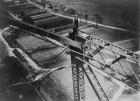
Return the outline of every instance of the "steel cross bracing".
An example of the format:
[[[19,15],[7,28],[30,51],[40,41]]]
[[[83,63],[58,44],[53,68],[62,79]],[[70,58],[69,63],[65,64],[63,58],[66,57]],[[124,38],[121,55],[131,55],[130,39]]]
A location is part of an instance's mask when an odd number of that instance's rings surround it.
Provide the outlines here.
[[[84,89],[83,85],[84,86],[84,80],[81,79],[81,82],[83,82],[83,83],[80,83],[81,85],[80,86],[77,90],[76,88],[75,91],[79,90],[80,89],[79,88],[83,88],[82,90],[77,92],[80,92],[83,91],[83,95],[81,96],[86,96],[84,94]],[[73,51],[74,49],[71,50],[71,51],[78,54],[78,55],[82,56],[83,56],[85,55],[84,54],[78,51],[77,50]],[[106,65],[105,64],[100,62],[96,60],[94,60],[102,66],[100,67],[105,67]],[[88,57],[86,58],[93,59],[93,58],[89,56],[85,56]],[[97,49],[99,53],[99,49],[101,52],[101,48],[97,48]],[[78,83],[78,85],[79,85],[79,80],[76,79]],[[45,38],[42,37],[42,39],[46,41]],[[75,68],[79,67],[79,63],[78,66],[73,67]],[[79,76],[79,73],[75,73],[76,76],[78,74]],[[78,97],[80,96],[76,95],[75,97],[77,97],[79,99]],[[95,53],[97,54],[97,50],[96,52],[92,52]],[[77,101],[79,100],[74,100]],[[76,60],[75,58],[74,60]],[[81,97],[83,98],[85,97]],[[48,40],[47,39],[47,41],[48,41]],[[78,47],[78,49],[79,49],[79,48]],[[80,49],[81,49],[81,48],[80,47]],[[85,48],[85,50],[86,50],[86,49]],[[86,54],[86,51],[85,52]],[[95,54],[94,53],[94,55],[95,55]],[[81,58],[81,57],[80,56],[80,58]],[[84,61],[85,61],[85,60],[84,59]],[[76,64],[76,63],[75,62],[75,64]],[[83,74],[82,73],[82,75],[83,75]],[[75,86],[74,85],[74,87],[75,87]],[[80,93],[78,93],[78,94],[79,94]],[[83,55],[82,55],[82,54],[83,54]]]
[[[75,101],[81,101],[81,97],[83,101],[85,99],[84,96],[85,96],[84,93],[85,93],[84,90],[84,79],[82,77],[84,76],[81,76],[80,75],[82,74],[83,75],[83,72],[81,69],[80,72],[81,70],[81,74],[79,73],[78,70],[79,72],[80,67],[84,67],[79,65],[81,64],[76,64],[79,62],[75,62],[72,68],[73,70],[73,77],[74,91]],[[104,93],[103,89],[101,89],[100,85],[99,85],[97,80],[96,80],[94,80],[94,82],[95,84],[95,81],[96,81],[97,86],[98,85],[97,87],[99,88],[95,88],[98,90],[98,93],[100,89],[100,94],[97,95],[101,96],[100,99],[104,99],[108,100],[107,99]],[[91,46],[90,47],[90,48],[88,47],[89,51],[88,52],[92,51],[91,52],[93,56],[100,52],[103,48],[104,49],[103,47],[99,46],[97,46],[97,48],[93,53],[93,49],[91,49]],[[96,66],[97,65],[100,64],[100,67],[99,68],[103,67],[103,68],[108,66],[106,64],[96,60],[93,60],[97,62]],[[74,53],[77,52],[80,52],[78,53],[78,55],[80,55],[80,59],[81,58],[83,59],[81,56],[81,54],[84,56],[84,54],[87,55],[86,52],[87,52],[86,50],[86,46],[85,49],[85,53],[77,51],[76,49]],[[89,78],[92,83],[93,81],[93,80],[94,77],[95,78],[95,76],[91,76],[93,77],[93,78],[91,78],[90,76]],[[94,58],[90,56],[92,55],[90,55],[88,56],[89,60],[91,60]],[[87,43],[85,45],[87,46],[91,45],[93,45],[91,44],[88,45]],[[73,58],[73,61],[75,61],[77,60]],[[112,64],[115,63],[115,59],[113,63],[112,61]],[[120,59],[122,58],[118,58],[116,61]],[[73,51],[75,49],[72,49],[72,53]],[[92,85],[94,86],[96,84]],[[114,71],[113,68],[112,70]],[[78,78],[80,77],[81,77],[82,78]],[[80,49],[82,49],[81,47]],[[79,69],[77,69],[78,67]],[[104,72],[106,72],[105,70]],[[91,72],[90,74],[92,74]],[[80,54],[79,54],[80,53],[82,53]]]
[[[105,70],[105,68],[111,69],[111,71],[113,71],[117,74],[119,74],[119,76],[116,76],[121,80],[125,78],[128,78],[126,77],[130,74],[130,70],[129,73],[126,69],[128,68],[125,67],[124,69],[124,64],[123,66],[121,60],[126,60],[126,62],[128,58],[127,57],[129,56],[125,56],[115,52],[110,49],[108,51],[108,47],[106,51],[105,48],[106,50],[106,46],[101,45],[103,44],[100,45],[96,43],[98,41],[94,42],[96,41],[92,39],[94,38],[89,36],[88,37],[85,41],[85,54],[89,56],[90,57],[94,58],[94,55],[99,54],[102,58],[103,62],[95,59],[94,61],[95,64],[95,60],[96,60],[96,64],[96,65],[100,65],[101,66],[100,70],[101,69],[103,69]],[[111,63],[106,63],[106,57],[103,55],[107,55],[106,54],[110,56],[112,58],[114,58],[109,62]],[[131,74],[134,75],[135,79],[137,79],[139,82],[139,77],[138,79],[137,74],[136,75],[130,66],[131,70]],[[133,60],[134,60],[137,65],[138,61],[133,58],[134,59],[130,58],[128,59]],[[118,71],[117,72],[117,67],[119,67],[120,68],[122,72]],[[106,43],[104,42],[106,41],[102,40],[103,43]],[[129,66],[129,63],[126,64]],[[102,65],[104,67],[102,68],[102,67]],[[131,62],[133,61],[128,61]],[[110,42],[109,44],[111,44]]]
[[[72,71],[73,85],[74,99],[74,101],[85,101],[85,84],[84,80],[85,82],[84,77],[84,73],[82,68],[83,66],[83,62],[79,61],[75,59],[76,57],[77,56],[81,58],[83,58],[83,56],[78,56],[80,55],[72,51],[70,51],[71,55],[71,61],[72,67]],[[79,51],[78,52],[83,54],[83,51],[71,46],[70,45],[70,49],[75,50]]]
[[[109,100],[105,92],[97,78],[95,74],[94,73],[94,72],[90,66],[91,65],[86,64],[83,66],[87,69],[85,70],[84,70],[86,75],[88,75],[90,80],[91,80],[92,85],[93,84],[95,92],[97,92],[97,96],[100,101],[109,101]],[[99,51],[103,49],[103,47],[98,47],[93,53],[92,51],[92,56],[96,55]],[[83,46],[83,50],[84,54],[89,55],[86,50],[86,47],[88,46]],[[89,59],[85,57],[84,56],[84,60],[89,62]]]
[[[85,101],[85,95],[84,78],[84,74],[85,74],[91,86],[95,92],[97,96],[100,101],[109,101],[108,97],[107,96],[99,82],[97,78],[96,77],[96,76],[88,64],[88,69],[87,67],[85,71],[85,68],[83,62],[76,59],[76,57],[80,57],[81,59],[86,60],[88,61],[89,59],[88,58],[83,56],[79,56],[79,54],[73,53],[71,50],[71,62],[73,66],[72,67],[73,83],[74,97],[74,101]],[[76,35],[77,37],[78,31],[78,18],[76,17],[75,16],[74,23],[73,33],[70,34],[70,38],[73,40],[77,40]],[[75,50],[83,54],[88,55],[85,52],[85,47],[82,45],[80,50],[74,47],[70,47],[70,49]],[[102,48],[103,47],[100,47],[96,49],[93,53],[94,55],[98,53]]]
[[[136,54],[131,51],[128,50],[115,45],[104,40],[97,38],[96,38],[91,35],[85,35],[81,37],[80,38],[80,34],[76,31],[74,30],[79,27],[75,27],[76,25],[74,25],[73,32],[73,36],[72,37],[76,38],[74,39],[79,39],[78,41],[82,41],[80,39],[82,39],[83,47],[83,54],[92,58],[97,54],[101,54],[100,55],[102,58],[103,62],[98,61],[94,59],[94,60],[91,59],[86,57],[84,60],[81,60],[86,63],[87,62],[93,64],[91,61],[95,61],[94,62],[95,67],[97,64],[98,69],[99,69],[111,75],[111,76],[116,78],[123,82],[127,79],[129,79],[135,84],[139,84],[139,79],[132,69],[132,75],[130,75],[129,74],[124,68],[120,61],[122,59],[129,60],[130,62],[139,63],[137,59],[139,57]],[[89,81],[92,87],[95,91],[97,96],[100,101],[109,101],[109,99],[104,90],[100,84],[97,78],[89,64],[85,64],[87,65],[86,71],[82,65],[83,70]],[[113,57],[115,57],[115,59],[113,58],[115,60],[110,60],[112,61],[108,64],[107,65],[105,59],[101,53],[101,49],[102,51],[103,49],[107,49],[107,52],[103,53],[105,54],[109,54],[110,56],[110,52],[109,52],[110,50],[112,54],[113,52]],[[117,69],[114,64],[117,64],[115,63],[119,63],[119,69],[120,67],[122,72],[123,70],[123,73],[122,73],[119,71]],[[133,77],[134,80],[133,80],[128,77]],[[107,70],[106,72],[106,68],[110,70],[109,71]],[[134,86],[133,83],[132,85],[128,85],[130,86]],[[120,90],[122,94],[122,92],[124,90]],[[112,76],[112,72],[114,72],[114,73]],[[77,19],[73,20],[76,21],[76,20]],[[73,23],[75,24],[75,22]],[[85,33],[84,31],[83,33]]]
[[[104,70],[107,68],[111,70],[116,72],[115,73],[120,75],[121,76],[125,77],[127,79],[126,75],[121,74],[115,70],[114,65],[112,68],[112,65],[119,61],[119,60],[123,58],[121,57],[125,58],[124,57],[130,61],[137,63],[139,62],[135,59],[137,59],[137,55],[132,52],[127,50],[123,48],[121,48],[115,45],[101,39],[95,38],[92,36],[88,36],[86,39],[86,41],[85,46],[87,46],[87,48],[85,47],[85,50],[88,50],[83,53],[79,52],[78,53],[80,56],[81,57],[77,59],[81,59],[82,62],[88,64],[88,65],[91,64],[95,66],[101,71],[102,71],[108,74],[112,74],[111,73]],[[84,90],[84,81],[83,77],[84,77],[83,73],[84,71],[80,68],[84,68],[84,66],[81,66],[81,65],[74,62],[72,69],[73,69],[74,89],[75,101],[80,101],[85,99]],[[22,28],[36,33],[37,32],[42,32],[40,33],[42,36],[46,36],[47,34],[47,37],[55,39],[54,37],[55,36],[57,37],[56,40],[59,41],[63,42],[69,45],[72,41],[69,40],[62,37],[61,39],[60,36],[55,35],[52,33],[46,31],[40,28],[33,26],[32,26],[29,24],[23,23],[19,21],[11,19],[6,18],[2,18],[8,20],[7,22],[14,25],[18,26]],[[101,52],[104,48],[109,50],[113,52],[117,58],[115,59],[117,60],[112,61],[109,65],[94,59],[93,59],[96,54],[101,53]],[[93,83],[94,85],[96,84],[98,85],[96,89],[94,90],[98,90],[100,93],[101,94],[96,94],[100,96],[100,99],[106,99],[107,101],[106,95],[104,93],[103,89],[101,88],[99,83],[95,75],[90,71],[90,67],[89,70],[86,70],[90,73],[88,75],[92,74],[92,76],[87,76],[91,79],[88,79],[92,82],[95,82]],[[84,60],[81,56],[85,56],[83,55],[89,55],[85,57],[90,59],[89,60],[89,61]],[[97,48],[96,49],[91,47],[91,46],[95,44]],[[80,45],[76,44],[75,47],[77,47]],[[94,64],[93,62],[91,63],[91,60],[94,60]],[[70,45],[74,45],[75,42],[74,42]],[[76,61],[76,59],[74,58],[72,59]],[[111,77],[113,77],[118,79],[118,78],[113,76]],[[120,58],[117,56],[120,55]],[[76,49],[75,52],[77,52]],[[59,40],[62,39],[64,40]],[[85,74],[87,77],[86,73]],[[119,80],[123,81],[120,79]],[[72,52],[74,52],[73,50]],[[31,30],[32,29],[34,30]],[[94,50],[96,51],[93,51]]]
[[[116,45],[102,39],[95,37],[92,35],[83,31],[79,30],[80,33],[85,33],[86,34],[86,38],[81,35],[83,34],[79,34],[79,36],[83,37],[86,41],[86,43],[90,43],[100,45],[98,46],[104,47],[104,48],[116,53],[116,54],[121,55],[125,57],[127,57],[125,58],[129,61],[131,61],[135,63],[140,63],[140,61],[137,60],[140,58],[139,55],[138,55],[133,52],[129,50]]]
[[[81,67],[77,67],[79,66],[73,64],[72,67],[72,72],[73,78],[72,76],[73,80],[73,87],[74,97],[74,101],[85,101],[85,94],[84,81],[84,74]]]
[[[109,101],[109,100],[101,85],[98,80],[96,76],[93,71],[89,65],[86,65],[86,68],[83,68],[86,76],[89,76],[87,77],[90,81],[89,80],[90,84],[94,86],[94,91],[95,91],[97,96],[100,101]]]
[[[96,38],[91,35],[87,35],[86,33],[86,38],[84,35],[84,39],[82,35],[83,34],[80,34],[77,36],[83,38],[85,43],[86,49],[88,51],[85,51],[89,54],[87,55],[92,57],[98,53],[101,55],[103,62],[101,62],[101,64],[105,64],[107,68],[108,67],[110,68],[112,67],[115,71],[117,74],[118,72],[116,69],[116,67],[118,67],[117,63],[120,65],[118,66],[122,68],[120,69],[124,72],[123,75],[127,76],[129,74],[124,66],[122,65],[121,60],[125,60],[126,62],[131,62],[137,64],[139,63],[138,59],[137,59],[139,56],[132,52],[128,50],[115,45],[104,40],[97,38]],[[113,61],[108,64],[106,64],[104,55],[106,55],[106,54],[110,56],[110,57],[114,59]],[[138,79],[137,74],[135,74],[133,70],[130,66],[129,63],[127,63],[129,69],[130,68],[131,68],[131,72],[135,77],[139,82],[139,77]],[[102,53],[103,55],[100,54]],[[82,33],[84,33],[83,31]]]

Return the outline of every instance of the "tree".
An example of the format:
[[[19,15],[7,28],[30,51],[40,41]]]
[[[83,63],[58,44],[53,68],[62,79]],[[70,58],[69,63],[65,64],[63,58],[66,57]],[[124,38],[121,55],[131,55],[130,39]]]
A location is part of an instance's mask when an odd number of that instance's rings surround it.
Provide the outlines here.
[[[42,5],[45,9],[46,5],[46,0],[41,0]]]
[[[95,17],[96,22],[102,24],[103,22],[103,17],[102,19],[101,15],[97,14],[94,15]]]
[[[88,11],[85,11],[85,15],[84,16],[87,24],[87,18],[88,20],[89,16],[87,12]]]
[[[98,23],[102,24],[103,22],[103,17],[102,19],[101,15],[97,14],[94,15],[96,23],[96,28],[98,28]]]

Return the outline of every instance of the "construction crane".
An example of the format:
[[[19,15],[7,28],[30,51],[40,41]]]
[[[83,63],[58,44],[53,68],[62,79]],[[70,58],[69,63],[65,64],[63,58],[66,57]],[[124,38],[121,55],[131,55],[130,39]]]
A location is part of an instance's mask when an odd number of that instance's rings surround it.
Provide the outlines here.
[[[0,18],[7,22],[4,22],[9,24],[31,32],[32,32],[36,33],[31,35],[38,37],[43,40],[45,41],[49,41],[54,44],[64,48],[68,48],[65,45],[69,46],[69,48],[71,56],[72,72],[74,97],[74,101],[85,101],[85,75],[88,80],[92,88],[95,92],[99,100],[100,101],[113,101],[114,98],[110,99],[106,92],[102,86],[95,73],[95,71],[99,73],[105,77],[111,78],[112,81],[115,82],[122,87],[118,92],[121,94],[122,93],[124,89],[131,89],[135,92],[137,90],[135,86],[133,86],[139,84],[139,78],[138,76],[129,65],[128,65],[131,70],[132,71],[127,71],[122,64],[122,60],[126,62],[128,64],[127,62],[136,63],[134,64],[139,64],[138,60],[139,56],[134,53],[133,52],[115,45],[111,43],[101,39],[94,37],[92,34],[86,33],[78,29],[78,17],[76,16],[74,20],[73,31],[73,32],[69,34],[70,39],[55,34],[38,27],[27,23],[26,22],[22,22],[18,20],[6,17],[2,17]],[[104,57],[107,53],[112,59],[113,60],[108,63],[106,62],[106,58]],[[101,56],[102,60],[103,61],[100,61],[94,58],[97,54]],[[49,39],[53,39],[61,43],[62,44],[59,44]],[[122,69],[120,70],[124,72],[120,72],[117,68]],[[131,83],[127,83],[128,79]],[[120,65],[116,65],[116,64],[116,63]]]
[[[124,81],[129,79],[131,81],[135,84],[139,84],[139,79],[137,75],[136,75],[132,69],[131,73],[132,71],[132,75],[129,75],[127,71],[124,68],[120,61],[122,59],[126,61],[132,62],[137,64],[138,62],[139,64],[137,57],[138,59],[138,55],[137,55],[131,51],[115,45],[104,40],[100,39],[88,34],[88,33],[83,32],[78,29],[78,20],[77,15],[74,20],[74,24],[73,31],[74,32],[70,33],[70,38],[73,40],[83,43],[80,50],[74,47],[70,47],[70,49],[77,51],[80,53],[85,55],[89,57],[81,56],[78,55],[80,54],[76,54],[71,51],[71,59],[72,65],[73,81],[74,97],[74,101],[85,101],[84,79],[84,75],[86,76],[89,81],[90,84],[94,90],[99,100],[100,101],[111,101],[102,87],[95,74],[91,66],[97,67],[98,69],[103,71],[104,72],[105,72],[114,78],[115,78],[125,83]],[[114,53],[113,54],[114,60],[113,60],[108,64],[105,63],[105,58],[104,60],[103,54],[109,54],[110,56],[110,52]],[[100,54],[104,62],[101,62],[97,60],[93,59],[96,54]],[[124,73],[120,73],[117,69],[117,68],[112,65],[116,63],[119,63],[119,66],[123,72]],[[115,75],[112,75],[111,72],[106,72],[105,70],[106,68],[111,69],[109,70],[115,72]],[[121,88],[119,91],[120,95],[123,92],[124,88]],[[104,50],[111,51],[108,53],[106,53],[100,51]],[[93,62],[97,64],[94,64],[93,65],[91,61],[95,61]],[[136,88],[132,85],[127,85],[132,87]],[[85,35],[82,34],[84,33]],[[113,97],[112,99],[114,100]],[[80,33],[81,32],[83,33]]]
[[[71,51],[71,59],[72,67],[73,81],[74,97],[74,101],[85,101],[85,90],[84,83],[85,85],[84,80],[84,74],[85,74],[91,85],[100,101],[109,101],[109,100],[100,84],[96,77],[96,76],[90,67],[91,66],[86,66],[89,68],[86,68],[86,71],[84,67],[83,68],[84,64],[83,62],[78,60],[79,59],[75,59],[78,57],[78,54],[75,54],[75,53]],[[76,15],[74,21],[73,33],[70,33],[70,37],[71,39],[76,41],[77,38],[76,38],[78,34],[78,18]],[[70,47],[70,49],[80,52],[82,54],[84,54],[84,48],[85,47],[81,46],[81,50],[79,50],[73,47]],[[85,56],[80,57],[84,60],[86,59],[87,61],[90,59],[83,57]],[[92,76],[91,78],[90,74],[91,72]],[[97,86],[95,89],[95,85]]]
[[[94,71],[96,71],[100,73],[102,75],[106,77],[110,77],[113,82],[117,82],[117,83],[126,87],[127,86],[130,90],[130,88],[136,91],[135,87],[132,85],[128,85],[125,81],[124,83],[124,79],[111,75],[110,72],[106,72],[105,69],[107,68],[114,71],[120,75],[122,77],[134,83],[134,84],[138,84],[139,83],[134,81],[138,81],[138,79],[134,80],[129,78],[125,75],[123,75],[118,72],[116,72],[114,68],[110,68],[112,64],[114,64],[119,61],[118,60],[122,59],[122,57],[117,58],[116,60],[112,61],[110,65],[108,65],[93,58],[93,57],[103,49],[106,48],[102,46],[102,47],[98,45],[97,49],[93,49],[96,51],[92,52],[93,51],[92,47],[87,47],[92,44],[87,45],[86,41],[85,39],[85,44],[77,42],[75,41],[78,41],[78,38],[83,38],[78,36],[80,35],[78,33],[72,34],[70,35],[75,35],[76,40],[73,40],[73,41],[67,38],[53,34],[53,33],[47,31],[33,25],[28,24],[24,22],[18,21],[20,20],[13,19],[6,17],[1,17],[5,22],[6,20],[8,24],[18,27],[21,29],[30,31],[36,33],[32,35],[41,39],[48,42],[49,41],[54,44],[64,48],[68,48],[60,44],[59,44],[47,38],[51,38],[60,42],[64,44],[69,46],[69,48],[71,55],[72,68],[73,78],[74,97],[74,100],[77,101],[84,101],[85,99],[85,88],[84,86],[85,82],[84,77],[85,75],[90,83],[90,84],[98,97],[99,100],[102,101],[111,101],[108,97],[106,93],[102,87],[98,79],[94,73]],[[41,32],[41,34],[36,34],[37,32]],[[96,64],[92,62],[90,61],[96,61]],[[134,61],[138,62],[137,60]],[[100,66],[98,65],[97,64],[100,64]],[[127,58],[128,57],[124,58],[127,59]],[[75,20],[76,21],[79,19]],[[30,30],[33,29],[35,30]],[[89,41],[88,39],[87,41]],[[87,50],[88,49],[90,50]]]

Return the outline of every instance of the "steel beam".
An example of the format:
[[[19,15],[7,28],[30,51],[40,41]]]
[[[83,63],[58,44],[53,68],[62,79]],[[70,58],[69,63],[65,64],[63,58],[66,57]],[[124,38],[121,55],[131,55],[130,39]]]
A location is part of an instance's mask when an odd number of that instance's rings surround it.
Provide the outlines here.
[[[114,64],[120,60],[124,58],[125,58],[125,57],[121,55],[121,56],[111,62],[111,64]]]
[[[73,83],[73,87],[74,97],[74,101],[85,101],[85,88],[84,84],[85,86],[84,79],[84,73],[82,68],[83,66],[83,62],[79,61],[74,58],[78,57],[82,58],[84,57],[80,55],[75,53],[72,51],[71,52],[71,59],[72,69]],[[83,51],[78,49],[74,47],[70,47],[70,49],[77,51],[81,53],[83,53]]]
[[[64,45],[77,47],[77,48],[81,49],[81,44],[77,42],[67,38],[66,37],[57,35],[42,28],[29,24],[25,22],[20,21],[16,19],[11,18],[6,16],[0,16],[0,22],[3,23],[15,26],[20,28],[24,30],[28,30],[29,32],[33,32],[33,33],[38,35],[47,37],[55,40],[63,44]]]

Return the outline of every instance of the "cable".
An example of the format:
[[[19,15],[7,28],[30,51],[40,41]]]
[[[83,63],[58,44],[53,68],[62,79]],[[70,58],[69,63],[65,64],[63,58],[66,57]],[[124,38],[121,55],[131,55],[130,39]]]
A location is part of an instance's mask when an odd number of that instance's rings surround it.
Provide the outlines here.
[[[57,43],[52,42],[52,40],[48,39],[48,38],[37,35],[27,32],[26,33],[28,34],[43,40],[47,42],[49,42],[53,44],[61,47],[65,49],[67,49],[67,48],[72,52],[76,53],[77,54],[85,57],[95,61],[104,66],[105,66],[105,64],[91,57],[84,54],[71,49],[65,46],[61,45]],[[123,76],[125,76],[123,74],[119,73],[120,74]],[[25,30],[21,30],[24,31],[25,33]],[[17,29],[20,30],[22,29]]]
[[[128,74],[125,69],[122,65],[120,61],[118,61],[118,62],[122,68],[126,75],[128,75]],[[113,53],[117,59],[117,57],[116,54],[113,52]]]
[[[53,57],[48,60],[52,59],[50,60],[57,58],[59,56],[69,48],[69,46],[67,47],[59,53],[54,57]]]
[[[43,40],[47,42],[49,42],[53,44],[61,47],[65,49],[67,49],[68,48],[70,51],[75,53],[81,56],[85,56],[83,57],[88,58],[95,61],[104,66],[107,66],[105,64],[91,57],[84,54],[71,49],[65,46],[60,44],[57,44],[60,42],[56,43],[54,42],[50,39],[48,39],[48,38],[43,36],[43,37],[39,35],[36,35],[32,33],[26,32],[28,34]],[[125,77],[123,74],[119,73],[121,75]],[[25,33],[25,30],[21,30],[24,31]],[[20,30],[22,29],[17,29]]]
[[[29,81],[25,82],[21,82],[13,84],[8,86],[8,88],[15,86],[21,85],[24,84],[32,83],[34,81]]]
[[[10,85],[7,87],[11,87],[19,85],[26,84],[34,82],[41,80],[46,77],[46,76],[51,74],[56,71],[66,68],[68,68],[66,66],[62,66],[60,67],[51,69],[48,74],[48,72],[46,72],[40,79],[36,80],[33,80],[24,82],[20,82],[12,85]],[[69,67],[69,66],[68,65],[68,67]]]
[[[100,51],[99,53],[104,62],[105,64],[106,62],[104,58],[101,53]],[[97,49],[97,47],[94,42],[94,45]]]
[[[43,37],[38,35],[38,36],[34,34],[32,34],[28,32],[27,33],[27,34],[32,35],[35,37],[36,37],[43,40],[47,42],[49,42],[56,45],[61,47],[65,49],[67,48],[67,47],[61,44],[57,41],[57,43],[53,42],[52,39],[46,38],[48,37]],[[76,51],[69,48],[68,48],[70,51],[80,55],[81,56],[85,56],[85,57],[95,61],[99,63],[104,66],[105,66],[105,64],[101,62],[98,61],[98,60],[91,58],[91,57],[84,54]],[[125,77],[124,75],[120,73],[121,75]],[[20,30],[19,28],[18,30]],[[114,76],[113,78],[115,78]],[[24,32],[25,32],[25,31],[24,30]],[[59,43],[59,44],[58,45],[58,43]],[[82,59],[82,61],[83,61],[83,60]],[[105,73],[105,72],[104,71],[104,73]],[[107,73],[106,72],[106,74],[107,74]],[[109,74],[108,73],[108,75],[109,75]],[[118,79],[117,78],[117,80],[118,80]],[[132,87],[131,86],[131,88],[132,88]]]
[[[120,80],[115,77],[114,77],[107,73],[100,70],[97,66],[87,62],[83,60],[78,57],[74,58],[77,59],[89,65],[90,66],[92,66],[96,68],[96,71],[106,77],[111,77],[113,81],[115,81],[116,83],[116,81],[120,83],[122,83],[133,89],[134,91],[138,91],[136,89],[130,86],[121,80]]]

